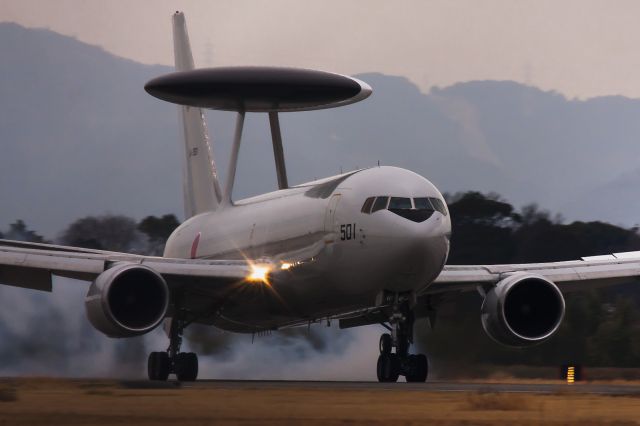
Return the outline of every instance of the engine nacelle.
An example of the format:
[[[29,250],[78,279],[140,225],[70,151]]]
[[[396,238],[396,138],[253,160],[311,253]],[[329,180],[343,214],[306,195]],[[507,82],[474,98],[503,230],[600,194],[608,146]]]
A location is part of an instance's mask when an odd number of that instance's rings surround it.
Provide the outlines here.
[[[559,327],[564,316],[565,308],[564,297],[556,285],[542,276],[524,273],[515,273],[501,281],[487,293],[481,309],[482,324],[487,334],[498,343],[509,346],[521,347],[530,346],[541,343],[553,335]]]
[[[89,320],[95,328],[110,337],[130,337],[144,334],[152,330],[161,323],[167,312],[169,304],[169,289],[163,277],[149,267],[137,264],[122,263],[118,264],[100,274],[90,287],[85,300],[86,312]]]

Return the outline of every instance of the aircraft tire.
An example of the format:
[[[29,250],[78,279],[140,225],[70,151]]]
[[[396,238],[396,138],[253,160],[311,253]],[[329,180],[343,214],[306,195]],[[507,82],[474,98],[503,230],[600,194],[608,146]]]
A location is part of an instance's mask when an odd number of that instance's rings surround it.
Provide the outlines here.
[[[197,377],[198,371],[198,359],[196,353],[179,353],[176,357],[174,367],[176,376],[179,381],[195,381]]]
[[[151,352],[148,358],[148,376],[149,380],[158,381],[166,381],[168,378],[170,370],[170,362],[168,354],[165,352]]]
[[[385,333],[381,335],[379,344],[380,354],[390,354],[392,350],[392,338],[390,334],[389,333]]]
[[[416,355],[410,355],[408,360],[409,364],[409,372],[405,376],[407,382],[425,382],[427,378],[428,374],[428,362],[427,357],[423,354],[418,354]]]
[[[377,366],[377,375],[379,382],[397,382],[400,372],[400,360],[397,354],[390,353],[388,354],[381,354],[378,359]]]

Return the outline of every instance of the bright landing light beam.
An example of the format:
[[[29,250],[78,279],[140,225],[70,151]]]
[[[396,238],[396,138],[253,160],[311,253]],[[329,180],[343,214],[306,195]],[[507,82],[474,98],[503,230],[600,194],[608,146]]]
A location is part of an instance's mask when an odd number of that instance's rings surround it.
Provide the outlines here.
[[[261,282],[269,285],[269,274],[271,271],[271,265],[263,265],[255,264],[251,266],[251,271],[248,277],[247,276],[248,281],[253,282]]]

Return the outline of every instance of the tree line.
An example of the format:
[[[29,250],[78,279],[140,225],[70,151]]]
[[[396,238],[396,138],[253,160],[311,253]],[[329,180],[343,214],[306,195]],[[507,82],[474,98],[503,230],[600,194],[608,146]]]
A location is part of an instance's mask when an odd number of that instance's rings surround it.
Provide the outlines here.
[[[102,250],[124,252],[148,255],[162,255],[166,241],[173,231],[180,223],[174,214],[167,214],[162,216],[148,216],[137,222],[128,216],[116,215],[88,216],[74,221],[53,241],[47,240],[33,230],[29,229],[23,220],[15,220],[4,233],[0,232],[0,238],[41,243],[56,243],[71,246]]]
[[[568,224],[564,224],[564,218],[560,215],[551,216],[549,212],[538,208],[535,204],[525,206],[518,210],[495,194],[484,194],[477,192],[467,192],[447,197],[452,221],[452,234],[449,264],[484,264],[548,262],[579,259],[585,256],[609,254],[616,252],[640,250],[640,236],[637,228],[627,229],[600,221],[588,222],[576,221]]]
[[[566,315],[558,332],[546,342],[533,348],[517,349],[504,347],[492,341],[482,329],[480,318],[481,295],[473,293],[459,295],[440,309],[434,327],[423,326],[417,329],[416,340],[446,372],[463,371],[468,372],[483,364],[557,366],[566,363],[581,363],[588,366],[617,367],[640,367],[640,316],[637,308],[640,295],[637,283],[631,282],[603,289],[566,294]],[[567,222],[559,215],[554,216],[532,204],[518,210],[495,194],[483,194],[476,191],[447,196],[452,223],[452,234],[449,264],[484,264],[549,262],[580,259],[585,256],[609,254],[617,252],[640,250],[640,236],[637,228],[628,229],[603,222]]]

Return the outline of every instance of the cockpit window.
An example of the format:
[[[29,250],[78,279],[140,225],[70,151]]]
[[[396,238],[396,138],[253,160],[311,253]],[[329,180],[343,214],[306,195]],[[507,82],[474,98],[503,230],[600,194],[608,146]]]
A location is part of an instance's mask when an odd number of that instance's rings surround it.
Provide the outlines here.
[[[448,214],[446,206],[443,201],[438,198],[430,198],[431,203],[432,203],[435,210],[446,216]]]
[[[392,209],[411,209],[412,207],[411,199],[409,198],[395,197],[391,197],[391,198],[388,209],[389,207],[390,211]]]
[[[414,198],[414,204],[416,209],[430,209],[435,210],[432,204],[429,199],[429,198],[425,197],[423,198]]]
[[[412,199],[407,197],[397,197],[380,196],[376,197],[370,197],[365,200],[361,210],[362,213],[370,214],[380,210],[386,209],[400,216],[415,222],[422,222],[429,218],[436,211],[446,216],[448,213],[446,205],[441,199],[434,197],[420,197]]]
[[[382,196],[383,197],[377,197],[374,203],[372,208],[371,213],[375,212],[379,210],[382,210],[387,208],[388,198],[390,197],[386,197]]]
[[[375,197],[370,197],[366,199],[361,210],[362,213],[370,214],[371,208],[375,199]]]

